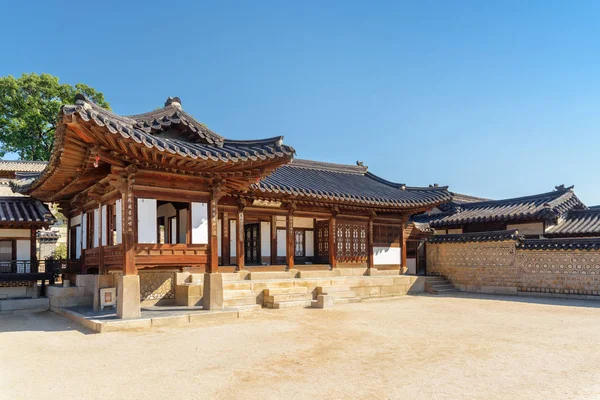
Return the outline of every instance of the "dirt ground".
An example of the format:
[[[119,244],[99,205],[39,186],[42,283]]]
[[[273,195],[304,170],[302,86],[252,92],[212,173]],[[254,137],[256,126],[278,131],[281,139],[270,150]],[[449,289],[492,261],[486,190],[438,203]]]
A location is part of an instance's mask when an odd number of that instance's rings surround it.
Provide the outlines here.
[[[68,320],[49,312],[0,316],[0,399],[7,399],[142,399],[164,398],[233,399],[297,399],[304,398],[347,399],[600,399],[600,302],[457,294],[448,298],[423,295],[337,306],[332,310],[303,309],[263,311],[256,317],[222,325],[125,333],[91,334]]]

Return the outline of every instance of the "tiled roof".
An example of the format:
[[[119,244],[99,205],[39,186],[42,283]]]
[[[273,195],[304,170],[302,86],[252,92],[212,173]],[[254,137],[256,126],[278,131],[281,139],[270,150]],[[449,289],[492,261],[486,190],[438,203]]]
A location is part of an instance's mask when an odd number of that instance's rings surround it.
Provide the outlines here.
[[[78,96],[75,105],[65,105],[61,111],[63,115],[78,115],[85,121],[92,121],[100,127],[105,127],[112,134],[126,140],[131,140],[162,152],[164,151],[193,159],[213,160],[228,163],[240,161],[253,161],[293,155],[295,151],[291,146],[283,145],[283,136],[257,140],[250,140],[242,141],[225,139],[211,131],[177,106],[180,102],[169,103],[163,108],[149,113],[130,116],[120,116],[102,108],[82,96]],[[183,124],[193,133],[184,138],[172,135],[170,127]]]
[[[15,172],[39,172],[43,171],[47,164],[47,162],[41,161],[33,161],[11,160],[0,160],[0,171]]]
[[[370,173],[367,167],[360,165],[345,165],[295,159],[289,164],[282,166],[253,187],[265,193],[275,194],[279,193],[314,199],[355,203],[366,205],[392,207],[422,207],[433,206],[451,198],[445,187],[407,187],[406,185],[390,182]]]
[[[600,249],[600,238],[549,238],[545,239],[522,239],[517,243],[517,247],[528,250],[596,250]]]
[[[600,209],[596,208],[585,210],[573,210],[569,211],[564,219],[559,220],[558,224],[548,227],[543,236],[559,236],[563,237],[568,236],[600,236]]]
[[[429,240],[430,243],[457,243],[480,242],[493,242],[513,240],[519,240],[518,231],[513,229],[513,230],[492,231],[486,232],[452,234],[434,235]]]
[[[4,223],[29,223],[52,224],[56,221],[48,208],[48,207],[38,200],[33,199],[29,197],[0,197],[0,225]]]
[[[585,205],[577,198],[572,189],[559,186],[554,191],[531,196],[499,200],[467,203],[456,205],[452,211],[443,214],[438,214],[429,224],[434,228],[438,227],[459,225],[467,223],[503,221],[511,221],[555,218],[572,209],[584,209]]]

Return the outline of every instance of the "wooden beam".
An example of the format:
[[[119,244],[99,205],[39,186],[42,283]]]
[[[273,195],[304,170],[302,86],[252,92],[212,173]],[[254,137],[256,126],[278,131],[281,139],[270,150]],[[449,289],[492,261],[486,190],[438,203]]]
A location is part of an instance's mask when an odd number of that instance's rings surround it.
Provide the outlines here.
[[[206,270],[207,273],[218,273],[219,266],[218,263],[218,203],[220,192],[220,188],[216,186],[212,188],[210,198],[208,214],[209,214],[209,261]]]

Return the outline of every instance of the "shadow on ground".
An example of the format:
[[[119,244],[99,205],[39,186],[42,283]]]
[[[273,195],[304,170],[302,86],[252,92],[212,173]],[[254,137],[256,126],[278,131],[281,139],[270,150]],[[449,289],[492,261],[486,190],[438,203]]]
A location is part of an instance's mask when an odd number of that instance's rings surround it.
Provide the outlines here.
[[[86,335],[91,334],[95,334],[95,332],[91,331],[68,319],[58,315],[50,311],[45,311],[41,312],[22,312],[10,314],[0,315],[0,334],[11,332],[50,332],[73,331]]]
[[[532,296],[518,295],[511,296],[511,295],[490,294],[459,292],[452,292],[454,293],[432,295],[428,294],[422,294],[423,296],[444,298],[454,298],[480,300],[487,300],[512,302],[558,306],[592,308],[600,308],[600,301],[557,297]]]

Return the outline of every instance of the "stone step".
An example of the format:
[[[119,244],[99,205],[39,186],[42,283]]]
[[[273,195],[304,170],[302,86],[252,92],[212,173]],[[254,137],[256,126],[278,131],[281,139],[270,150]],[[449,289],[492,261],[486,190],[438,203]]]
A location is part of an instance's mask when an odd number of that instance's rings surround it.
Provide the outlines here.
[[[267,303],[277,303],[293,301],[312,300],[312,293],[292,293],[288,294],[265,295],[263,300]]]
[[[457,291],[457,289],[453,287],[454,288],[444,289],[434,289],[434,292],[437,293],[455,292]]]
[[[223,294],[224,298],[224,299],[228,299],[244,297],[252,296],[253,292],[250,290],[224,290]]]
[[[268,296],[276,295],[281,294],[308,293],[308,291],[307,287],[289,287],[287,288],[271,288],[265,289],[265,295]]]
[[[240,311],[257,311],[262,309],[262,306],[259,304],[249,304],[251,305],[246,305],[236,306],[230,307],[233,309]]]
[[[248,279],[253,280],[260,280],[283,279],[290,279],[294,278],[295,273],[284,271],[275,271],[257,272],[253,271],[248,274]]]
[[[236,281],[240,280],[240,276],[238,272],[234,273],[222,273],[222,278],[224,282],[229,281]]]
[[[225,308],[237,307],[238,306],[253,305],[257,304],[257,300],[256,297],[252,296],[249,296],[245,297],[224,299],[223,304]]]
[[[335,270],[310,270],[306,271],[300,271],[299,273],[299,277],[302,278],[312,278],[331,277],[335,277],[340,276],[340,275],[339,271]]]
[[[446,284],[435,284],[430,286],[435,290],[453,289],[454,289],[454,287],[453,285],[449,283],[444,283]]]
[[[298,301],[294,301],[278,302],[272,303],[272,308],[277,309],[291,308],[306,307],[310,307],[312,302],[312,300],[300,300]]]
[[[344,291],[324,292],[320,294],[328,295],[335,299],[350,298],[355,298],[356,296],[355,292],[348,290],[349,291]]]
[[[350,291],[350,287],[348,286],[318,286],[317,289],[318,293],[328,293],[341,292],[346,292]]]
[[[228,282],[223,282],[223,289],[226,290],[251,290],[252,288],[252,283],[247,281],[226,281]]]

